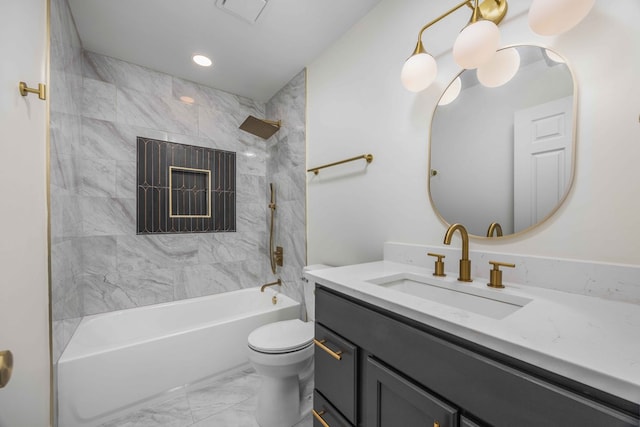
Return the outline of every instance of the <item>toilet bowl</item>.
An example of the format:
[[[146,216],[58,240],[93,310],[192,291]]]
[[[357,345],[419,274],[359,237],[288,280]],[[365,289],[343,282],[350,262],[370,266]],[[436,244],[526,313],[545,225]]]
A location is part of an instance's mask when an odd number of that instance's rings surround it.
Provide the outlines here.
[[[303,291],[306,307],[308,323],[297,319],[275,322],[259,327],[249,335],[248,340],[249,361],[262,378],[262,384],[258,396],[258,406],[256,412],[256,420],[261,427],[291,427],[300,420],[304,414],[300,414],[300,374],[308,368],[312,362],[314,353],[313,339],[314,335],[314,283],[305,279]],[[303,274],[311,270],[330,268],[324,264],[304,267]]]
[[[248,337],[249,355],[249,361],[262,378],[262,382],[258,397],[258,406],[256,412],[256,420],[261,427],[288,427],[293,425],[301,419],[300,408],[300,386],[299,375],[311,364],[314,352],[313,342],[314,332],[314,322],[306,322],[296,319],[276,322],[262,326],[253,331]]]

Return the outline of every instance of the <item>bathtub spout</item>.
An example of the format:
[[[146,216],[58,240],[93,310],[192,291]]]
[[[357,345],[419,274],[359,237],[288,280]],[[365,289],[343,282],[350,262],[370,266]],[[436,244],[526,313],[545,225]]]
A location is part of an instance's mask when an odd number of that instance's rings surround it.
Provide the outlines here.
[[[267,287],[278,285],[282,285],[281,279],[278,279],[277,281],[265,284],[261,286],[260,291],[263,292],[264,292]]]

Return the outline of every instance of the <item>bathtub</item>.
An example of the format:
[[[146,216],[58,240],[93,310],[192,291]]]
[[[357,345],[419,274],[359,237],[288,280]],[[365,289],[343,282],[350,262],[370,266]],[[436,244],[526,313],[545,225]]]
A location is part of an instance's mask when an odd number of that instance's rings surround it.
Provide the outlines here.
[[[275,306],[272,302],[275,291],[268,289],[262,294],[257,287],[226,293],[84,317],[58,362],[57,371],[58,401],[58,426],[63,427],[86,427],[99,425],[166,394],[171,390],[247,364],[247,337],[252,330],[261,325],[275,321],[299,318],[299,303],[278,292]]]

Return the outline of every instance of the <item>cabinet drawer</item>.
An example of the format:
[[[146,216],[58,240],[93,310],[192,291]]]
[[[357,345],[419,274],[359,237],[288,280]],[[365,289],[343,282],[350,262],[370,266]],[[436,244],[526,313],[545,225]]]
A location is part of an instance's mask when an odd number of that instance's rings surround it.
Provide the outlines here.
[[[314,401],[313,408],[314,414],[313,427],[352,427],[352,425],[317,391],[314,391]]]
[[[368,427],[456,427],[458,413],[457,409],[449,405],[373,358],[368,357],[366,368],[366,385],[367,389],[366,418]]]
[[[356,424],[356,397],[357,389],[356,384],[357,376],[356,372],[357,354],[357,347],[348,341],[316,322],[315,329],[316,340],[323,345],[321,346],[316,343],[315,352],[315,388],[339,410],[352,424]],[[339,353],[339,360],[334,356]]]

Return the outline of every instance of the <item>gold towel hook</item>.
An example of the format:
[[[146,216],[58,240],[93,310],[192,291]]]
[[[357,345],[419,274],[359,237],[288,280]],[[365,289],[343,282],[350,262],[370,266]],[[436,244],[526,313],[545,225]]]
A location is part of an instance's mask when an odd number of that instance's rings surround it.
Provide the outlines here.
[[[39,99],[44,100],[46,100],[46,85],[42,83],[38,84],[38,89],[30,88],[29,88],[25,82],[21,81],[20,83],[19,81],[19,88],[20,94],[23,96],[27,96],[29,92],[30,93],[38,94]]]

